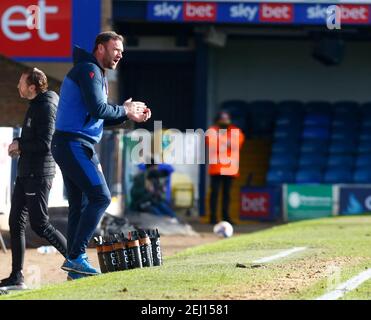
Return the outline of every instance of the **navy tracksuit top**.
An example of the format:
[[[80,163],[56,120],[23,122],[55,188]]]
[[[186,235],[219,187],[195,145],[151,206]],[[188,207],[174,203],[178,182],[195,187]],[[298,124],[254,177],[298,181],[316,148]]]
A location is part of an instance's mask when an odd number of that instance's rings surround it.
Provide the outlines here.
[[[127,119],[125,115],[125,110],[122,106],[112,105],[107,102],[108,94],[108,85],[104,70],[99,65],[95,57],[91,54],[75,45],[73,53],[74,66],[63,80],[61,89],[56,121],[56,130],[60,132],[66,132],[70,134],[74,134],[79,137],[85,138],[93,143],[98,143],[101,139],[104,126],[110,126],[122,123]]]

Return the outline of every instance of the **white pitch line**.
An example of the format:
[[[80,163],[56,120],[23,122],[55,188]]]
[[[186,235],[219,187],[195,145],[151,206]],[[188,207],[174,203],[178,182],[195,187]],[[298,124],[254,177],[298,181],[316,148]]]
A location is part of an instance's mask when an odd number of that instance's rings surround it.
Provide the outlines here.
[[[294,253],[302,251],[307,249],[307,247],[294,247],[294,248],[282,251],[274,255],[266,257],[261,258],[254,261],[252,262],[255,263],[264,263],[276,260],[290,255]]]
[[[336,300],[342,297],[347,293],[355,289],[361,285],[361,284],[370,279],[371,279],[371,268],[370,268],[365,271],[362,272],[356,276],[341,284],[332,291],[330,292],[325,294],[317,299],[318,300]]]

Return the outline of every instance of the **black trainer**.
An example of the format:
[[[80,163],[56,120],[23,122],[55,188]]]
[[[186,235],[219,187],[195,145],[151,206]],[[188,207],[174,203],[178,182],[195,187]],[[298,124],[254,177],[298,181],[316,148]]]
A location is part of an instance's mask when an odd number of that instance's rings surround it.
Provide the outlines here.
[[[0,290],[6,291],[15,290],[25,290],[28,288],[27,287],[24,282],[24,278],[22,273],[20,272],[16,272],[18,273],[11,273],[11,275],[7,278],[0,281]]]

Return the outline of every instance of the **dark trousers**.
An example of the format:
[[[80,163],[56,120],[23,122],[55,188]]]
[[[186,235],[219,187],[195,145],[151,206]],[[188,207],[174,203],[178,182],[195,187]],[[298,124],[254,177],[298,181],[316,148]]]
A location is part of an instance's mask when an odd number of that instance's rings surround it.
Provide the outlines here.
[[[209,208],[210,208],[210,223],[217,223],[217,214],[218,196],[220,188],[222,188],[222,208],[223,220],[230,221],[229,213],[230,195],[231,186],[232,186],[233,177],[229,176],[217,175],[211,175],[211,192]]]
[[[52,185],[53,177],[45,177],[23,178],[17,177],[12,197],[11,208],[9,220],[12,252],[12,268],[13,272],[18,272],[23,269],[25,248],[25,230],[27,222],[27,218],[29,217],[31,227],[37,235],[45,239],[59,251],[62,255],[66,256],[67,250],[66,240],[63,235],[50,224],[48,214],[48,199],[50,190]]]
[[[68,250],[68,257],[73,260],[85,252],[89,242],[105,211],[109,205],[111,200],[111,196],[104,177],[101,168],[97,155],[92,144],[68,139],[63,137],[58,137],[54,136],[52,143],[52,153],[55,160],[61,169],[69,203],[68,230],[67,236]]]

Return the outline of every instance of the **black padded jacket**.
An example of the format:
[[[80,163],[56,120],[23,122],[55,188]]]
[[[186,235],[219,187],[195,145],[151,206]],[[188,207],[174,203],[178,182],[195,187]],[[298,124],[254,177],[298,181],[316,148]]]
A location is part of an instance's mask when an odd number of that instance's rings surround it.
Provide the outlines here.
[[[55,175],[55,162],[51,153],[51,142],[55,127],[56,113],[59,100],[59,96],[54,91],[47,91],[38,95],[32,100],[30,100],[30,106],[26,113],[22,129],[21,137],[16,139],[19,143],[21,154],[18,162],[17,177],[42,177]]]

